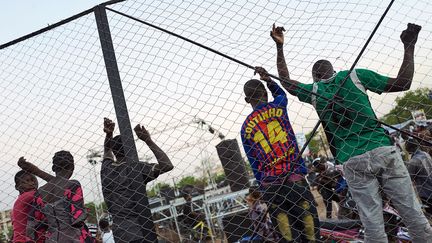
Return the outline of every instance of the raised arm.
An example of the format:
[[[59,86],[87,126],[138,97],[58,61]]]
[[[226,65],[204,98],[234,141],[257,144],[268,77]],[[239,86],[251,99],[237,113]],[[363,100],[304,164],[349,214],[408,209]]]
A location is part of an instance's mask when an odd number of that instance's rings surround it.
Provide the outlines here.
[[[403,31],[400,36],[401,40],[404,45],[404,56],[403,61],[396,78],[389,78],[387,85],[384,90],[384,92],[396,92],[409,90],[411,85],[414,73],[414,52],[415,46],[420,29],[421,31],[421,26],[414,24],[409,23],[406,30]]]
[[[46,172],[40,169],[35,165],[30,162],[26,161],[27,160],[23,157],[20,157],[17,164],[18,164],[19,167],[25,171],[34,175],[48,182],[49,181],[55,177]]]
[[[161,174],[169,171],[173,169],[173,165],[170,160],[166,154],[151,138],[149,133],[145,128],[145,127],[138,124],[134,129],[138,138],[145,142],[156,157],[158,164],[156,169],[158,169],[160,173]]]
[[[289,73],[285,59],[283,50],[284,38],[283,31],[285,31],[286,30],[282,27],[276,27],[274,23],[271,32],[270,30],[270,35],[275,42],[276,43],[277,51],[277,66],[279,77],[284,80],[282,81],[281,82],[282,86],[292,95],[296,95],[294,91],[299,83],[298,81],[294,80],[291,79]]]
[[[255,75],[258,74],[260,75],[260,79],[266,82],[268,88],[271,92],[273,97],[275,98],[279,96],[283,96],[286,97],[286,94],[280,86],[273,80],[269,77],[268,73],[264,68],[260,67],[255,67]]]
[[[115,123],[111,120],[107,118],[104,118],[104,129],[103,129],[106,135],[105,137],[104,144],[104,154],[103,159],[110,159],[114,161],[114,157],[112,152],[110,144],[111,140],[113,137],[113,132],[115,127]]]

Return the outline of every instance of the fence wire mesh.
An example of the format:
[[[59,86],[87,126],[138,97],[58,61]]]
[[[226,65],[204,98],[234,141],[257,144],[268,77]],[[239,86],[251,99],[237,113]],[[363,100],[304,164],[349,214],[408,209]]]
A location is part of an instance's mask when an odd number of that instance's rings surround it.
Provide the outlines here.
[[[32,235],[47,237],[46,241],[72,240],[93,242],[98,231],[106,236],[112,227],[116,242],[142,242],[156,240],[151,232],[156,232],[159,241],[176,242],[190,241],[227,242],[277,241],[295,236],[299,226],[287,227],[288,222],[308,225],[309,219],[292,212],[286,222],[275,216],[276,209],[283,211],[304,200],[304,190],[313,195],[306,200],[310,208],[316,206],[320,232],[314,237],[329,241],[346,242],[365,238],[378,239],[367,232],[381,221],[366,214],[376,212],[368,209],[361,216],[364,227],[359,222],[358,208],[363,203],[356,192],[354,179],[347,181],[354,189],[346,186],[347,169],[341,166],[346,159],[385,145],[386,134],[377,138],[368,133],[368,144],[355,144],[360,134],[349,138],[339,133],[347,127],[339,121],[332,120],[331,128],[310,132],[320,118],[312,105],[304,103],[281,87],[288,99],[286,107],[289,120],[282,119],[293,131],[275,129],[278,145],[267,139],[267,148],[278,158],[294,144],[294,133],[299,149],[312,136],[307,148],[301,156],[307,168],[303,179],[277,191],[276,199],[258,191],[269,191],[257,170],[265,171],[264,166],[271,163],[258,155],[260,149],[267,149],[262,140],[256,138],[254,146],[248,146],[239,131],[253,108],[245,101],[244,84],[251,79],[260,79],[250,68],[214,52],[130,18],[136,18],[196,42],[252,66],[262,66],[271,74],[277,75],[276,46],[270,35],[273,23],[285,27],[284,52],[291,78],[312,85],[312,66],[319,59],[329,59],[336,72],[349,69],[389,3],[381,1],[335,1],[268,1],[264,2],[234,1],[215,2],[201,1],[128,1],[109,5],[106,11],[117,63],[131,126],[144,125],[154,142],[168,157],[174,168],[166,172],[162,167],[159,149],[141,135],[134,138],[140,163],[151,166],[129,167],[134,171],[118,172],[136,161],[114,166],[107,162],[104,150],[104,117],[115,122],[114,136],[120,133],[113,98],[119,95],[111,91],[97,25],[93,12],[1,49],[0,144],[2,148],[0,178],[1,242],[19,242],[33,225],[44,221],[50,228]],[[378,94],[367,91],[371,106],[379,120],[424,139],[419,142],[395,129],[385,128],[398,152],[379,151],[374,154],[382,162],[394,156],[403,158],[427,217],[432,207],[432,160],[428,154],[432,151],[426,141],[432,141],[430,120],[432,116],[431,72],[432,28],[429,23],[432,16],[432,8],[427,1],[400,1],[393,4],[356,67],[368,69],[390,77],[397,77],[404,55],[400,34],[411,22],[422,26],[414,53],[415,71],[410,91]],[[424,216],[402,222],[394,219],[405,218],[403,206],[414,207],[420,206],[389,195],[384,200],[384,226],[391,239],[423,239],[424,235],[415,235],[425,223]],[[87,231],[59,231],[45,205],[55,205],[57,199],[68,203],[67,213],[61,224],[86,223],[92,236],[85,236]],[[39,191],[34,183],[15,179],[19,168],[16,161],[22,156],[42,170],[56,177],[43,180],[39,178]],[[63,164],[59,170],[54,152],[67,150],[73,155],[74,169],[72,177],[80,184],[66,180],[62,174],[70,168]],[[367,127],[358,121],[359,113],[351,112],[341,116],[352,123]],[[350,145],[332,153],[330,144],[336,140]],[[289,169],[281,165],[283,169],[265,173],[277,176],[286,175]],[[139,193],[133,183],[146,184],[147,195]],[[354,105],[360,113],[367,104],[354,99]],[[271,130],[264,118],[259,123],[261,131]],[[407,195],[411,184],[406,188],[399,184],[394,186]],[[351,91],[343,87],[339,94],[346,99]],[[375,172],[371,162],[362,170]],[[281,159],[287,166],[296,156],[292,157]],[[351,170],[361,170],[359,161]],[[53,232],[61,232],[59,238],[53,238]],[[306,229],[304,236],[313,237]],[[400,212],[391,213],[392,206]],[[389,168],[380,168],[378,174]],[[25,164],[30,172],[36,171]],[[104,229],[105,218],[109,226]],[[328,94],[318,88],[318,93]],[[356,74],[362,79],[361,71]]]

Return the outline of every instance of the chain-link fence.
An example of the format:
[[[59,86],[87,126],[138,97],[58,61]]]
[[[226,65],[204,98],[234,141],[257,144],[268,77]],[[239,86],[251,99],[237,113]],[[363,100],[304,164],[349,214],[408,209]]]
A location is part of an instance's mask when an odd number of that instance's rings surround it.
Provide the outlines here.
[[[146,1],[108,2],[0,46],[1,83],[0,107],[2,156],[0,213],[2,241],[38,238],[53,242],[71,239],[92,241],[98,232],[108,238],[112,228],[116,242],[172,241],[250,242],[288,240],[298,236],[309,242],[319,239],[349,241],[378,237],[369,233],[377,225],[382,225],[391,239],[413,239],[413,225],[424,224],[422,215],[408,221],[403,207],[419,207],[414,196],[420,200],[427,215],[432,202],[432,161],[430,155],[432,104],[429,80],[432,76],[429,58],[432,49],[431,26],[432,8],[427,1],[386,2],[337,0],[331,1],[250,2],[246,1],[207,2],[203,1]],[[376,208],[365,208],[359,188],[372,182],[377,184],[371,192]],[[263,66],[275,82],[248,82],[250,86],[244,86],[249,79],[260,79],[260,75],[254,75],[254,66]],[[408,27],[408,37],[400,37],[408,22],[422,26],[414,51],[407,43],[417,30],[416,26]],[[329,73],[325,62],[313,67],[319,59],[330,60],[336,74]],[[388,184],[395,176],[399,172],[409,183]],[[403,159],[416,189],[415,196],[403,163]],[[367,213],[383,212],[383,222]],[[409,92],[393,92],[405,89],[413,73]],[[396,150],[377,150],[395,145]],[[271,29],[274,23],[286,29]],[[30,174],[38,176],[39,186]],[[283,43],[275,44],[282,35]],[[287,65],[280,62],[283,54]],[[306,84],[297,85],[293,79]]]

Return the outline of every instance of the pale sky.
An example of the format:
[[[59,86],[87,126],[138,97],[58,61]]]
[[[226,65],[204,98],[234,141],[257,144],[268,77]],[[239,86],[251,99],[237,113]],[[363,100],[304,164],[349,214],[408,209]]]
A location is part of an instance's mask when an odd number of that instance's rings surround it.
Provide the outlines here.
[[[1,79],[0,110],[0,146],[2,150],[0,177],[0,209],[11,207],[17,193],[14,189],[13,175],[18,171],[15,163],[21,155],[50,172],[50,160],[54,152],[62,149],[69,150],[74,154],[77,166],[74,177],[82,182],[87,201],[98,200],[95,175],[98,177],[99,166],[93,168],[86,161],[87,149],[100,148],[103,142],[102,120],[105,115],[115,120],[115,115],[93,13],[68,24],[0,51]],[[168,182],[194,173],[201,160],[209,156],[215,165],[219,164],[215,147],[219,140],[193,123],[194,117],[202,118],[229,138],[239,138],[240,127],[251,108],[243,101],[242,84],[253,77],[253,71],[208,51],[108,11],[113,40],[132,125],[139,123],[146,124],[156,142],[168,153],[176,168],[171,172],[158,178],[157,182]],[[290,1],[286,3],[271,1],[238,1],[213,3],[198,1],[129,1],[112,6],[113,8],[167,29],[222,52],[254,66],[262,65],[276,75],[275,46],[269,35],[271,25],[275,22],[287,29],[285,40],[285,54],[292,77],[302,82],[311,83],[310,70],[314,61],[325,58],[333,62],[337,71],[349,68],[387,5],[387,1],[360,0],[318,1]],[[432,16],[432,6],[426,0],[396,2],[358,65],[393,77],[397,74],[403,55],[399,35],[409,21],[423,26],[416,49],[416,72],[412,88],[432,86],[430,81],[432,74],[430,61],[432,41],[430,20]],[[2,4],[0,43],[4,43],[87,9],[102,1],[9,1]],[[317,115],[310,105],[300,103],[295,97],[289,96],[288,112],[296,133],[308,133],[317,121]],[[372,103],[380,117],[393,107],[394,98],[403,94],[371,95]],[[139,141],[137,147],[141,156],[150,151]]]
[[[25,0],[9,1],[1,0],[2,9],[0,19],[0,31],[1,29],[0,43],[4,43],[12,40],[42,28],[90,8],[105,1],[97,0],[75,0],[71,1],[65,0],[45,0],[41,1],[31,0]]]

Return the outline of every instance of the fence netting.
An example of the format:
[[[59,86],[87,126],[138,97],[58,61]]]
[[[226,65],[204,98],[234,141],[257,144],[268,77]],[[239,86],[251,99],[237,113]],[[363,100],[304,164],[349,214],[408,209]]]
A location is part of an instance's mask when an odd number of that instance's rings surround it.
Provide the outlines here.
[[[117,242],[147,241],[179,242],[276,242],[302,236],[305,243],[320,239],[330,242],[364,241],[368,226],[373,227],[381,218],[370,219],[364,214],[360,222],[361,201],[353,186],[369,184],[371,180],[379,184],[376,191],[371,191],[383,206],[368,211],[383,213],[383,224],[389,239],[411,240],[416,237],[403,219],[402,207],[419,200],[408,207],[419,207],[430,221],[432,202],[432,124],[431,56],[432,52],[432,8],[427,1],[398,1],[393,4],[352,72],[367,87],[365,94],[347,72],[390,3],[386,1],[314,1],[281,1],[130,1],[107,5],[106,12],[123,94],[113,93],[113,82],[108,75],[104,55],[94,13],[90,12],[61,25],[2,48],[0,52],[0,128],[0,145],[2,149],[0,176],[1,242],[17,241],[20,237],[45,237],[52,240],[81,239],[88,228],[92,238],[108,237],[111,229]],[[261,86],[253,86],[254,92],[245,99],[244,85],[248,80],[261,78],[250,67],[259,66],[278,77],[277,49],[270,32],[274,23],[284,27],[284,52],[290,78],[306,84],[296,95],[274,78],[278,88],[265,88],[269,103],[253,105]],[[414,52],[415,70],[410,90],[405,92],[386,92],[385,77],[397,77],[406,52],[399,37],[409,22],[422,26]],[[337,75],[313,86],[312,67],[320,59],[330,60]],[[131,134],[137,148],[119,147],[114,138],[105,143],[106,137],[120,135],[119,124],[132,129],[122,133],[122,141]],[[404,173],[406,167],[410,175],[405,184],[386,184],[392,173]],[[401,200],[402,194],[389,194],[386,185],[407,194],[413,182],[416,200]],[[325,86],[335,80],[343,80],[347,74],[349,78],[334,96]],[[137,154],[140,162],[124,157],[124,149]],[[124,96],[127,107],[120,112],[116,98]],[[372,179],[359,180],[358,170],[369,172]],[[34,225],[50,226],[26,236]],[[400,159],[404,161],[395,171],[387,172]],[[267,112],[267,119],[261,114],[253,121],[254,112]],[[73,225],[73,230],[60,230],[60,225]],[[38,183],[26,178],[30,174],[36,174]],[[115,125],[111,135],[109,122],[103,118],[109,118]],[[359,158],[371,150],[376,152],[368,158]],[[311,132],[319,120],[323,122],[316,132]],[[140,128],[134,131],[137,124],[143,125],[150,135]],[[394,150],[375,151],[395,145]],[[18,159],[20,163],[26,173],[19,173]],[[127,112],[130,120],[118,119]],[[57,210],[67,213],[61,216],[53,215]],[[369,101],[374,113],[368,113]],[[52,220],[60,216],[60,223]],[[353,165],[348,170],[347,161]],[[382,126],[380,121],[392,127]],[[354,155],[357,163],[351,163]]]

